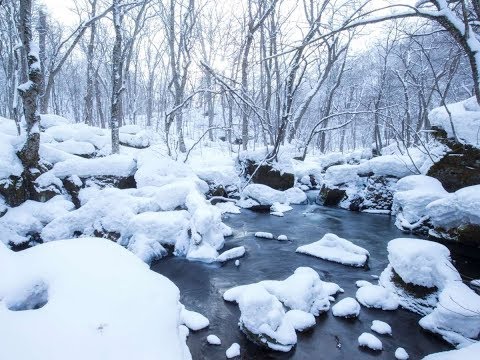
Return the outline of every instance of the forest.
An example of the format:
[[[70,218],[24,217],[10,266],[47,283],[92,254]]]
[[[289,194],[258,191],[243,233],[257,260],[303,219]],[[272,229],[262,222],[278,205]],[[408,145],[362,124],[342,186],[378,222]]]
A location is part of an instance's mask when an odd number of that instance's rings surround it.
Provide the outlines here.
[[[441,360],[478,359],[480,349],[480,1],[469,0],[0,0],[0,119],[0,339],[0,359],[225,359],[356,359],[381,358]]]

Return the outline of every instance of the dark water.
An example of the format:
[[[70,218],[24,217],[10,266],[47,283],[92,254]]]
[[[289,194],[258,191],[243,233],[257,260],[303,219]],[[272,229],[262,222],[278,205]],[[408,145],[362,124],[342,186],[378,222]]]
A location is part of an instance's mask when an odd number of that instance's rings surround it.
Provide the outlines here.
[[[402,309],[394,311],[371,310],[362,306],[359,318],[355,320],[344,320],[333,316],[330,311],[317,317],[317,325],[311,330],[298,334],[298,344],[290,353],[284,353],[269,351],[250,343],[237,326],[240,313],[236,304],[225,302],[222,297],[224,291],[234,286],[256,282],[267,279],[282,280],[291,275],[297,267],[308,266],[316,270],[323,280],[337,282],[346,292],[337,296],[337,300],[348,296],[355,297],[356,288],[355,281],[362,279],[376,282],[372,275],[379,275],[388,263],[386,245],[389,240],[404,236],[387,216],[357,213],[331,208],[310,205],[297,207],[282,218],[243,210],[241,215],[229,215],[224,221],[234,229],[234,236],[227,238],[224,250],[243,244],[247,250],[246,256],[241,259],[238,269],[231,260],[224,265],[189,262],[183,258],[170,257],[153,264],[152,269],[172,280],[180,289],[182,302],[188,308],[204,314],[210,321],[210,328],[190,333],[188,344],[194,359],[225,359],[225,351],[234,341],[241,345],[241,359],[394,359],[394,352],[397,347],[404,347],[412,359],[420,359],[429,353],[447,350],[451,347],[438,338],[423,331],[418,324],[419,316]],[[295,253],[297,246],[318,240],[328,231],[348,239],[369,250],[371,255],[368,270],[354,268]],[[384,345],[384,351],[376,353],[360,349],[356,340],[362,332],[370,332],[371,321],[376,319],[384,321],[392,326],[393,337],[378,335]],[[286,234],[290,242],[254,238],[255,231],[272,232],[275,236]],[[223,341],[221,346],[208,345],[206,341],[207,334],[216,334]],[[342,347],[337,347],[338,341]]]

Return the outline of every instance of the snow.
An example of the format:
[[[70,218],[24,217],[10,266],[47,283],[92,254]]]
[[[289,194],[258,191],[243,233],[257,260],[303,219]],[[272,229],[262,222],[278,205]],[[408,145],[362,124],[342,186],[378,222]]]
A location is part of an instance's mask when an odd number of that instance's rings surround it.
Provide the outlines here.
[[[270,206],[276,203],[286,203],[287,199],[285,193],[271,188],[265,185],[261,184],[249,184],[243,189],[242,196],[244,197],[253,199],[261,205],[266,205]]]
[[[2,240],[6,245],[11,244],[17,245],[23,243],[28,242],[30,235],[37,234],[41,232],[44,226],[56,218],[64,215],[75,208],[73,203],[62,196],[56,196],[45,203],[29,200],[16,207],[10,208],[4,216],[0,218],[0,230],[2,234]]]
[[[360,305],[354,298],[349,297],[345,298],[344,298],[335,304],[332,308],[332,312],[334,316],[341,317],[351,318],[358,317],[358,316],[360,312]]]
[[[71,140],[90,143],[97,149],[105,153],[105,154],[110,153],[111,147],[111,138],[109,130],[89,126],[85,124],[79,123],[77,124],[61,124],[47,128],[43,133],[58,142],[61,142]]]
[[[357,280],[359,281],[355,281],[357,282],[355,283],[358,288],[365,286],[373,285],[372,284],[372,283],[368,281],[364,280]]]
[[[258,337],[258,341],[275,350],[282,351],[289,351],[297,342],[296,330],[300,331],[314,324],[313,316],[329,310],[331,296],[341,290],[336,284],[324,283],[313,269],[302,267],[295,270],[294,274],[282,281],[268,280],[253,284],[237,286],[226,291],[223,296],[224,300],[237,302],[241,311],[240,322],[241,329]],[[285,313],[284,306],[288,309],[298,311]]]
[[[239,356],[240,356],[240,347],[238,343],[233,343],[226,351],[226,357],[229,359]]]
[[[433,354],[427,356],[422,359],[425,360],[477,360],[480,352],[480,342],[476,342],[460,349],[456,350],[446,351]]]
[[[216,207],[220,210],[222,214],[227,213],[236,214],[240,214],[240,208],[232,202],[228,201],[226,202],[220,202],[215,204]]]
[[[0,348],[0,359],[30,359],[34,348],[36,359],[131,359],[135,358],[150,359],[158,358],[179,359],[191,359],[181,328],[179,294],[178,288],[166,278],[149,270],[148,266],[127,251],[107,240],[96,238],[82,238],[44,244],[13,254],[0,243],[0,273],[16,275],[0,278],[0,333],[3,342]],[[37,310],[21,311],[43,305],[47,301],[46,305]]]
[[[470,99],[447,105],[450,112],[455,131],[459,141],[464,144],[467,144],[479,147],[480,141],[478,133],[478,129],[480,128],[480,108],[475,97],[468,98]],[[449,138],[453,138],[453,133],[450,121],[450,118],[444,106],[433,109],[429,114],[429,120],[432,126],[440,127],[445,130]]]
[[[446,229],[455,228],[467,224],[471,224],[480,225],[480,185],[475,185],[473,186],[465,187],[441,199],[431,202],[426,208],[427,215],[435,227],[440,227]]]
[[[368,286],[364,286],[358,289],[356,293],[356,297],[360,304],[369,308],[376,308],[384,310],[396,310],[399,305],[399,300],[397,295],[381,286],[375,285],[370,285]]]
[[[235,266],[237,266],[237,268],[240,264],[240,262],[237,258],[237,260],[235,260]]]
[[[205,328],[209,326],[209,321],[206,317],[199,313],[192,311],[188,310],[183,306],[181,310],[180,315],[181,324],[186,326],[193,331],[197,331]]]
[[[467,286],[461,282],[450,281],[440,294],[437,307],[431,313],[420,319],[419,323],[422,328],[437,333],[447,341],[460,347],[470,344],[474,339],[478,339],[480,332],[480,296]]]
[[[219,337],[213,334],[211,334],[207,336],[207,342],[212,345],[221,345],[221,341]]]
[[[272,239],[274,238],[273,234],[266,232],[256,232],[255,235],[255,237],[268,239]]]
[[[298,188],[294,187],[284,191],[285,196],[286,198],[286,202],[290,204],[301,204],[306,203],[307,199],[305,192]]]
[[[246,251],[244,246],[238,246],[240,247],[235,247],[226,251],[225,251],[219,255],[216,259],[216,261],[221,262],[225,262],[229,260],[244,256]]]
[[[377,176],[391,176],[395,177],[400,178],[404,177],[413,173],[411,164],[411,160],[407,156],[389,155],[382,155],[384,156],[375,157],[359,165],[358,170],[358,174],[367,174],[372,173]]]
[[[282,241],[288,241],[288,237],[285,235],[279,235],[277,238],[277,240]]]
[[[440,199],[448,195],[448,194],[437,179],[423,175],[411,175],[399,180],[396,185],[396,191],[393,198],[392,213],[397,215],[396,224],[399,228],[411,229],[413,224],[417,223],[426,216],[426,206],[433,201]]]
[[[409,359],[409,356],[405,349],[401,347],[397,348],[394,354],[396,359],[399,360],[405,360]]]
[[[375,336],[369,333],[364,332],[359,336],[358,341],[359,346],[366,347],[372,350],[381,351],[383,348],[382,342]]]
[[[296,249],[296,252],[314,256],[322,259],[356,267],[363,267],[368,260],[369,252],[363,248],[360,247],[345,239],[341,238],[334,234],[327,233],[320,240],[313,243],[301,246]]]
[[[283,204],[276,202],[272,204],[272,205],[270,208],[271,214],[278,213],[282,214],[283,217],[283,213],[286,212],[291,211],[293,208],[290,206],[286,204]]]
[[[387,248],[389,261],[395,271],[402,279],[405,283],[409,283],[430,288],[435,287],[442,289],[447,281],[462,281],[459,274],[450,262],[450,253],[447,247],[441,244],[427,240],[404,238],[397,238],[389,242]]]
[[[16,154],[16,148],[20,146],[22,142],[22,138],[17,136],[10,135],[0,132],[0,181],[3,182],[3,179],[6,179],[11,176],[15,176],[19,177],[23,171],[23,167],[19,159]]]
[[[378,320],[374,320],[372,321],[371,330],[379,334],[384,335],[390,335],[392,334],[392,330],[390,325],[385,322]]]
[[[57,143],[50,143],[50,147],[63,151],[70,154],[76,155],[93,156],[96,151],[95,147],[90,143],[81,141],[68,140],[63,142]]]
[[[58,115],[52,114],[41,114],[40,117],[41,121],[40,119],[41,128],[46,129],[50,128],[54,126],[63,125],[67,125],[74,124],[74,121],[70,119]]]

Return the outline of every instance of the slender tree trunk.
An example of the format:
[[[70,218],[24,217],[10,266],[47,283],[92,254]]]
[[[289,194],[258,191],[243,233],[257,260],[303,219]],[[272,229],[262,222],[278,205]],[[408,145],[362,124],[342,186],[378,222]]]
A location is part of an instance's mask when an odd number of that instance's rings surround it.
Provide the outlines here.
[[[112,154],[118,154],[120,150],[119,143],[119,128],[122,121],[122,103],[121,99],[123,91],[123,61],[122,52],[123,34],[122,23],[123,17],[122,10],[119,6],[122,0],[113,0],[113,7],[112,11],[115,34],[115,41],[112,54],[112,82],[113,86],[112,90],[111,111],[111,117],[110,121],[112,145]]]
[[[93,75],[94,69],[93,65],[94,51],[95,40],[96,30],[96,24],[97,23],[93,22],[90,27],[90,35],[89,42],[87,48],[87,60],[86,83],[86,91],[84,101],[84,122],[89,125],[93,125],[93,102],[94,82]],[[96,6],[97,0],[91,0],[91,17],[93,18],[96,14]]]

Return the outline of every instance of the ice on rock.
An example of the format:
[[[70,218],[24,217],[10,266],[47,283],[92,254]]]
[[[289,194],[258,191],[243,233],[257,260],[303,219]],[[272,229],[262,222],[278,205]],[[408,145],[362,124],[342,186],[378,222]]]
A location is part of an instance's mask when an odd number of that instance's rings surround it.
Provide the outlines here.
[[[233,343],[226,351],[226,357],[229,359],[239,356],[240,356],[240,347],[238,343]]]
[[[409,356],[405,349],[401,347],[400,347],[398,348],[397,348],[394,355],[397,360],[408,360],[409,358]]]
[[[392,213],[396,215],[396,225],[401,229],[405,229],[409,230],[413,229],[421,224],[422,220],[427,218],[426,206],[433,201],[440,199],[448,195],[441,184],[437,179],[423,175],[413,175],[402,178],[396,183],[396,191],[393,198]]]
[[[376,308],[384,310],[396,310],[399,305],[399,301],[398,296],[394,293],[381,286],[375,285],[370,285],[368,286],[364,286],[358,289],[356,293],[356,297],[360,304],[366,307],[371,308]]]
[[[253,284],[234,287],[226,291],[223,296],[226,301],[234,301],[238,303],[241,311],[240,324],[242,329],[252,341],[265,344],[272,349],[282,351],[289,351],[296,343],[297,339],[295,330],[304,329],[313,323],[312,316],[329,310],[330,304],[330,297],[341,289],[336,284],[324,283],[313,269],[303,267],[296,270],[293,275],[282,281],[268,280]],[[284,307],[291,310],[299,310],[292,313],[285,313]]]
[[[338,317],[353,318],[358,317],[360,310],[360,305],[354,298],[348,297],[339,301],[339,302],[332,306],[332,311],[333,315]]]
[[[255,237],[262,238],[271,239],[275,238],[273,236],[273,234],[266,232],[256,232],[255,235]]]
[[[326,260],[357,267],[361,267],[365,265],[368,260],[369,252],[365,249],[356,245],[345,239],[341,238],[334,234],[328,233],[321,239],[313,243],[301,246],[296,249],[296,252],[314,256]]]
[[[221,262],[225,262],[229,260],[244,256],[245,254],[245,247],[243,246],[238,246],[240,247],[235,247],[226,251],[225,251],[219,255],[216,259],[216,261]]]
[[[282,241],[288,241],[288,237],[285,235],[279,235],[277,238],[277,240]]]
[[[180,314],[181,323],[193,331],[197,331],[205,328],[209,326],[209,321],[206,317],[201,314],[197,312],[188,310],[183,306],[182,307]]]
[[[379,351],[381,351],[383,348],[382,342],[375,336],[369,333],[364,332],[359,336],[358,341],[359,346],[364,347],[366,347],[372,350]]]
[[[446,351],[432,354],[427,356],[422,359],[425,360],[477,360],[480,352],[480,342],[475,342],[465,347],[461,348],[457,350]]]
[[[392,334],[392,330],[390,326],[390,325],[385,322],[377,320],[374,320],[372,321],[371,330],[379,334],[384,335],[390,335]]]
[[[30,359],[35,348],[35,358],[43,360],[72,358],[72,349],[76,349],[73,358],[84,359],[157,359],[161,358],[186,360],[191,358],[181,327],[179,290],[171,281],[159,274],[149,270],[148,266],[128,251],[108,240],[96,238],[83,238],[46,243],[15,254],[0,243],[0,273],[16,275],[0,277],[0,335],[2,342],[0,349],[0,359]],[[7,306],[14,307],[18,310],[32,308],[28,311],[9,311]],[[43,305],[40,310],[33,309]]]
[[[355,281],[357,282],[355,283],[358,288],[360,288],[365,286],[374,285],[370,282],[365,280],[357,280],[359,281]]]
[[[437,307],[431,313],[420,319],[419,323],[422,328],[440,335],[447,341],[459,347],[463,347],[478,339],[480,332],[480,296],[467,286],[461,282],[449,282],[440,294]]]
[[[221,341],[219,337],[213,334],[211,334],[207,336],[207,342],[212,345],[221,345]]]

